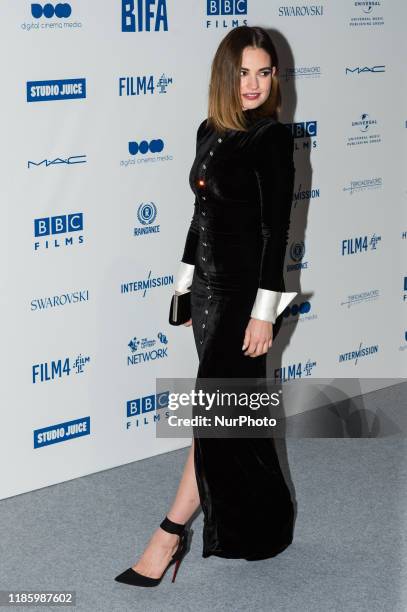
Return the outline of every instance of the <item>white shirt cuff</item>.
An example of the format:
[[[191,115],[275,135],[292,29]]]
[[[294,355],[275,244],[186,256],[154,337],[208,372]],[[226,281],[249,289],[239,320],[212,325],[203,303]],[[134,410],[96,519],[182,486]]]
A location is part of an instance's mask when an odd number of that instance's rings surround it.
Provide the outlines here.
[[[277,292],[259,288],[256,297],[251,313],[251,317],[256,319],[268,321],[274,324],[276,319],[285,309],[298,293],[299,292]]]
[[[176,278],[174,286],[174,290],[180,293],[184,293],[190,291],[195,266],[181,261],[179,268]]]

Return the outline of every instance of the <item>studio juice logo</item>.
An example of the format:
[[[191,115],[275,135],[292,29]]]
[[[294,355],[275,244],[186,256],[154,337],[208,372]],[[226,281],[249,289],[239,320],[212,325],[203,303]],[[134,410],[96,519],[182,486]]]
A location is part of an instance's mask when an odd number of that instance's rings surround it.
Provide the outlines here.
[[[51,101],[86,98],[86,78],[74,78],[72,79],[49,80],[37,81],[28,81],[26,84],[26,99],[28,103],[35,102]]]

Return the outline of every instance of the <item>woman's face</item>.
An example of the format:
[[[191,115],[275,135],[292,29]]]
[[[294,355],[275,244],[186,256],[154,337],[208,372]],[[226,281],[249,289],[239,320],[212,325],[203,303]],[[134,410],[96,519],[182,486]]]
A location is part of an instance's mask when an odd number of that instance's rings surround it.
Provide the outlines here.
[[[264,49],[248,46],[243,49],[240,77],[240,90],[242,106],[243,110],[256,108],[265,102],[269,95],[271,87],[271,78],[276,72],[276,67],[271,65],[271,60],[270,56]]]

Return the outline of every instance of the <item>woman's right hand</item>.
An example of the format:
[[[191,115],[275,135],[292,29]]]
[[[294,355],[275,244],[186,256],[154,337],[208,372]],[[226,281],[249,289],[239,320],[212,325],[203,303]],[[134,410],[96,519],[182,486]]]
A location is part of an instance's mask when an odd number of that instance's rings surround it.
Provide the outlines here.
[[[191,317],[188,321],[183,324],[185,326],[191,326],[192,324],[192,319]]]

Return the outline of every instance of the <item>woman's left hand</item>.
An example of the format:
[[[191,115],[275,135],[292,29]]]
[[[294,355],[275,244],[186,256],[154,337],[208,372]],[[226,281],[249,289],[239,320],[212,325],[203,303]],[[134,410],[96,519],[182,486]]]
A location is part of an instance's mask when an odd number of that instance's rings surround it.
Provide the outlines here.
[[[247,355],[251,357],[256,357],[266,353],[271,346],[273,341],[272,338],[273,324],[270,322],[252,318],[251,317],[246,328],[245,333],[242,350],[246,349],[243,355]]]

